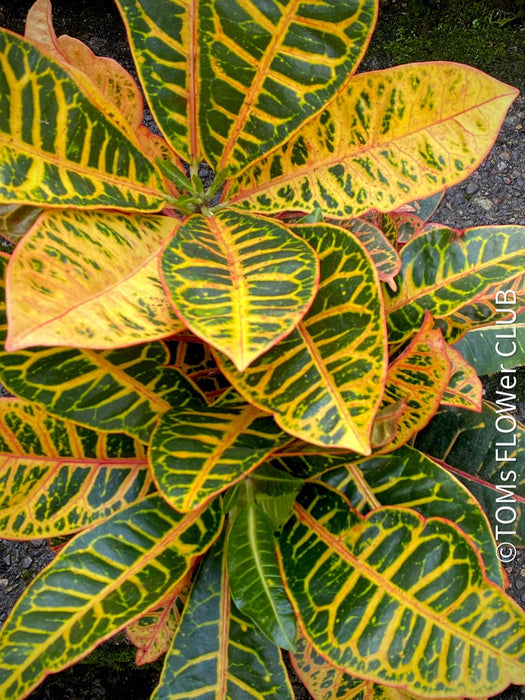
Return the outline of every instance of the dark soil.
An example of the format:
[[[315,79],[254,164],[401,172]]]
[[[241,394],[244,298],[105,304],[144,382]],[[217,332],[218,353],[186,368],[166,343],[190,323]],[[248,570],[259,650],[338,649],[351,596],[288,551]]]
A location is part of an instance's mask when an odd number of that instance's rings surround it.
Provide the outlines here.
[[[376,33],[363,66],[368,70],[418,60],[452,60],[473,64],[503,81],[525,89],[525,0],[476,0],[468,4],[461,0],[384,0]],[[494,148],[482,166],[464,183],[448,191],[434,219],[448,225],[463,228],[471,225],[525,223],[525,99],[519,98],[511,109]],[[131,700],[146,700],[158,681],[161,663],[138,669],[133,664],[134,651],[122,633],[100,647],[74,667],[50,677],[29,696],[32,700],[120,700],[124,696]],[[133,65],[119,13],[111,0],[54,0],[54,23],[57,34],[67,33],[84,41],[97,54],[113,57],[133,72]],[[11,542],[0,540],[0,625],[29,581],[53,558],[45,541]],[[23,34],[26,13],[33,0],[0,0],[0,25]],[[509,569],[510,593],[525,609],[525,553],[521,551]],[[525,699],[525,687],[511,687],[498,697],[512,700]],[[297,699],[307,700],[310,696],[296,684]],[[525,377],[522,372],[520,389],[523,395]]]

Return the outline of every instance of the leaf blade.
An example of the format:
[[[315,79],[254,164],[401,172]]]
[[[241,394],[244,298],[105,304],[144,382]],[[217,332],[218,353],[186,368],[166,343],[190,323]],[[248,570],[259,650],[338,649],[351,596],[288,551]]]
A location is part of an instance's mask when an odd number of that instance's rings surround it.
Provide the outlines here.
[[[229,186],[224,198],[253,211],[272,212],[291,210],[310,212],[319,207],[331,218],[357,217],[371,209],[390,211],[416,198],[427,197],[463,179],[479,165],[490,149],[507,110],[517,94],[515,89],[500,83],[470,67],[457,64],[430,62],[392,68],[354,76],[342,92],[322,114],[309,121],[286,145],[248,169]]]

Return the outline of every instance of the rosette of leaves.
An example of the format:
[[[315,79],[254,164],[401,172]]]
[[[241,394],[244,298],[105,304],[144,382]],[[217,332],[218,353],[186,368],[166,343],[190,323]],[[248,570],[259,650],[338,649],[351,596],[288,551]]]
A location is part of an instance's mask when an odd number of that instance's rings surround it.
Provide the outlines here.
[[[354,75],[374,29],[377,0],[265,2],[261,0],[118,0],[141,85],[161,135],[144,128],[142,93],[126,70],[67,36],[55,36],[48,0],[37,0],[29,14],[25,37],[0,31],[0,191],[2,230],[15,249],[0,256],[2,279],[0,378],[13,396],[1,399],[0,530],[9,539],[66,536],[70,539],[49,567],[29,586],[3,627],[0,644],[0,695],[10,699],[25,697],[47,674],[69,666],[118,630],[127,629],[142,664],[165,654],[164,671],[153,698],[292,698],[280,649],[287,649],[313,697],[486,697],[525,680],[525,617],[504,591],[505,580],[487,518],[479,503],[455,475],[480,483],[465,452],[452,464],[416,439],[435,414],[475,416],[482,432],[480,380],[452,344],[468,331],[495,323],[495,289],[513,289],[522,308],[525,229],[515,226],[474,228],[461,232],[427,222],[440,192],[469,175],[489,150],[517,91],[465,65],[425,63]],[[202,160],[216,173],[207,191],[197,175]]]

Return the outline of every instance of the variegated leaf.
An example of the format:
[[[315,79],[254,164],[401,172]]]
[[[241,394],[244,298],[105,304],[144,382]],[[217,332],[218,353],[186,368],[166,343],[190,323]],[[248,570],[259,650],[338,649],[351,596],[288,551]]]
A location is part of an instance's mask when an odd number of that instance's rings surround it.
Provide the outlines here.
[[[416,510],[424,517],[442,517],[456,524],[474,543],[482,555],[487,575],[491,581],[504,588],[505,584],[492,533],[487,517],[470,491],[443,467],[419,451],[404,445],[387,456],[377,456],[339,466],[321,475],[319,479],[345,495],[355,509],[362,513],[381,506],[402,506]]]
[[[174,336],[170,340],[174,366],[182,372],[201,390],[211,404],[216,400],[231,386],[222,374],[213,355],[210,345],[188,332]]]
[[[398,287],[396,292],[387,291],[385,296],[390,343],[400,343],[410,336],[417,325],[422,322],[426,311],[430,311],[442,328],[446,339],[453,342],[472,327],[489,323],[492,317],[492,309],[497,285],[510,285],[514,280],[522,278],[525,265],[525,226],[489,226],[467,229],[460,235],[455,230],[446,228],[432,229],[421,234],[406,245],[401,252],[402,268],[396,280]],[[487,311],[476,316],[474,311],[464,313],[459,320],[457,315],[474,303],[479,304],[489,303]]]
[[[262,462],[276,449],[289,441],[290,437],[279,428],[272,418],[231,392],[210,407],[180,409],[175,407],[161,416],[151,438],[149,458],[155,480],[164,497],[178,510],[183,512],[190,511],[231,486]]]
[[[77,85],[74,78],[57,62],[40,52],[38,48],[15,34],[0,30],[0,77],[4,99],[0,105],[0,198],[3,202],[52,207],[106,207],[138,211],[158,211],[163,207],[166,197],[160,174],[129,137],[126,127],[120,126],[100,111],[98,107]]]
[[[191,579],[195,569],[190,569],[186,575],[179,582],[175,589],[170,590],[169,594],[161,600],[154,610],[150,610],[126,627],[126,633],[128,638],[137,649],[135,660],[136,665],[139,666],[153,662],[166,653],[172,641],[181,617],[181,609],[186,602],[191,585]]]
[[[52,20],[52,8],[50,0],[36,0],[27,13],[24,37],[35,45],[45,54],[61,64],[74,78],[77,83],[99,108],[103,112],[124,128],[130,138],[142,123],[143,115],[143,102],[139,88],[128,72],[116,61],[110,58],[96,56],[87,46],[77,39],[66,35],[57,37],[54,30]]]
[[[193,332],[227,355],[240,371],[293,330],[312,302],[318,282],[318,264],[314,253],[308,245],[285,227],[271,220],[247,215],[233,211],[225,211],[209,217],[195,215],[185,221],[166,245],[162,258],[162,271],[165,287],[179,316]]]
[[[200,394],[179,371],[165,365],[170,357],[166,346],[159,342],[112,351],[100,352],[63,348],[38,349],[13,352],[0,352],[0,381],[15,395],[44,406],[49,413],[100,430],[126,433],[147,444],[158,416],[173,406],[200,405],[204,402]]]
[[[481,412],[483,395],[483,387],[479,378],[474,368],[470,366],[460,353],[456,349],[445,343],[445,350],[451,364],[451,370],[449,383],[444,393],[441,401],[443,405],[460,407],[471,410]]]
[[[379,279],[385,282],[391,287],[395,289],[396,286],[394,278],[399,272],[401,265],[401,261],[396,249],[378,227],[369,222],[364,219],[358,218],[340,221],[339,225],[349,231],[356,236],[367,250],[375,265],[378,271]]]
[[[407,442],[413,435],[424,427],[435,413],[449,384],[451,373],[451,363],[447,349],[440,330],[433,330],[434,320],[427,313],[424,323],[404,352],[392,362],[388,370],[385,389],[384,403],[393,405],[403,402],[405,407],[399,418],[394,438],[380,451],[390,452]]]
[[[417,449],[433,458],[463,482],[481,505],[491,524],[497,544],[510,543],[511,547],[525,547],[525,475],[521,467],[525,460],[525,426],[516,419],[518,397],[511,385],[518,386],[515,369],[503,375],[508,387],[499,389],[496,398],[499,403],[493,406],[485,402],[481,414],[454,408],[441,410],[417,437],[415,443]],[[511,561],[513,557],[507,559],[502,554],[504,562]]]
[[[225,551],[221,540],[208,553],[199,570],[185,608],[171,648],[167,654],[160,682],[153,695],[151,700],[187,700],[192,697],[210,700],[292,700],[293,692],[279,650],[258,629],[251,620],[238,611],[231,600],[229,589]]]
[[[294,0],[288,3],[266,3],[259,0],[239,0],[219,1],[205,0],[199,4],[199,126],[204,153],[214,169],[238,172],[287,139],[304,121],[322,109],[354,72],[364,52],[374,26],[378,3],[374,0],[340,0],[336,5],[319,0],[305,4]]]
[[[389,212],[412,200],[429,196],[464,179],[483,161],[494,141],[508,108],[517,95],[517,91],[471,67],[452,63],[437,62],[412,64],[356,75],[322,113],[302,126],[289,142],[249,168],[228,187],[224,199],[254,211],[270,213],[291,210],[310,212],[319,206],[328,216],[339,218],[356,217],[371,209]]]
[[[25,539],[67,535],[83,529],[147,495],[152,481],[148,471],[148,464],[141,444],[124,435],[100,433],[51,416],[41,407],[17,399],[1,398],[0,403],[0,530],[4,538]]]
[[[237,512],[232,523],[227,542],[227,562],[229,577],[229,585],[233,601],[239,610],[251,619],[268,638],[277,646],[293,651],[296,647],[296,618],[286,593],[279,569],[275,548],[276,544],[271,525],[263,510],[252,499]]]
[[[205,552],[218,535],[222,523],[221,506],[217,503],[185,516],[178,514],[159,495],[153,495],[121,511],[102,523],[75,537],[60,553],[52,563],[25,591],[2,630],[0,641],[0,695],[4,697],[20,697],[27,693],[47,675],[69,665],[164,598],[185,574],[198,556]],[[50,616],[50,604],[54,612]]]
[[[363,248],[349,232],[333,226],[312,224],[294,228],[315,250],[320,260],[321,270],[319,290],[310,310],[292,333],[257,360],[243,373],[238,372],[230,361],[221,356],[220,365],[230,381],[251,402],[263,409],[274,413],[275,420],[289,433],[314,444],[347,448],[363,454],[370,454],[370,435],[375,414],[382,396],[386,365],[385,336],[382,303],[376,271]]]
[[[312,700],[412,700],[415,696],[409,695],[402,690],[396,688],[383,686],[351,676],[333,666],[315,651],[304,636],[298,639],[298,649],[290,658],[295,671],[311,696]]]
[[[363,519],[351,512],[345,499],[336,492],[320,485],[308,485],[303,491],[280,541],[281,563],[292,600],[308,639],[317,651],[339,669],[376,683],[403,687],[406,692],[434,697],[437,687],[441,696],[474,697],[495,694],[511,683],[525,684],[525,619],[519,606],[496,585],[488,581],[476,550],[460,531],[442,518],[424,519],[413,511],[402,508],[380,508]],[[316,551],[316,563],[312,566],[312,550]]]
[[[202,157],[197,127],[198,89],[197,63],[198,49],[197,32],[200,25],[198,18],[198,2],[194,0],[166,0],[162,2],[138,0],[116,0],[128,32],[131,48],[150,108],[160,128],[167,140],[179,155],[188,162],[197,163]]]
[[[8,335],[5,349],[16,350],[26,347],[59,345],[98,349],[121,347],[166,337],[183,329],[170,304],[158,279],[158,264],[161,248],[179,222],[170,217],[130,215],[106,212],[84,212],[69,210],[44,213],[16,249],[11,258],[6,279],[7,293]]]

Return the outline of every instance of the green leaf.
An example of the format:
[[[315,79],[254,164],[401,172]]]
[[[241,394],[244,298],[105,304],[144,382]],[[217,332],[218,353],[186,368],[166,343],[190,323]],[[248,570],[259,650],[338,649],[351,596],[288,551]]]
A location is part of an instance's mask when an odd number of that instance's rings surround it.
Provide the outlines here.
[[[357,217],[372,209],[388,213],[413,200],[430,196],[464,179],[482,162],[493,144],[509,106],[517,96],[517,91],[469,66],[443,62],[427,62],[395,67],[354,76],[322,112],[302,125],[285,145],[253,164],[231,183],[223,195],[225,200],[253,211],[271,213],[286,211],[310,212],[320,206],[326,217],[339,218]]]
[[[147,495],[151,485],[147,462],[142,445],[125,435],[96,432],[69,422],[54,418],[39,406],[10,398],[1,398],[0,403],[0,529],[4,538],[25,539],[67,535],[83,529]]]
[[[233,211],[225,211],[212,216],[195,215],[185,221],[167,244],[162,259],[162,272],[166,288],[178,314],[189,329],[229,357],[240,371],[244,370],[250,363],[291,332],[310,306],[316,291],[318,278],[318,264],[312,249],[283,225],[261,217],[255,217]]]
[[[0,199],[5,203],[66,207],[111,208],[135,211],[157,211],[163,208],[166,196],[160,174],[140,149],[137,142],[130,140],[129,129],[124,129],[103,113],[81,90],[74,79],[60,64],[20,37],[0,29],[0,81],[4,98],[0,112]]]
[[[273,466],[268,461],[260,465],[250,476],[254,485],[254,497],[256,502],[264,511],[274,530],[280,529],[291,513],[295,499],[303,484],[303,480],[290,475],[284,471]]]
[[[456,477],[420,451],[404,445],[387,456],[379,456],[337,467],[319,477],[321,481],[335,488],[346,496],[354,508],[362,512],[380,506],[402,506],[416,510],[424,517],[442,517],[456,524],[474,543],[482,555],[488,578],[503,589],[505,585],[500,563],[497,557],[493,535],[487,518],[477,501]]]
[[[151,700],[186,700],[191,697],[213,700],[293,700],[293,694],[279,650],[261,633],[251,620],[238,611],[231,601],[228,584],[225,550],[221,540],[209,551],[198,572],[171,648],[168,652],[159,685],[153,695]]]
[[[192,404],[201,405],[203,397],[178,370],[165,366],[169,358],[169,351],[162,341],[115,350],[100,352],[70,348],[55,348],[0,352],[0,377],[3,384],[16,396],[43,405],[49,413],[104,431],[124,432],[147,444],[158,416],[173,406],[183,407]]]
[[[525,312],[521,312],[512,322],[504,324],[501,318],[491,325],[471,330],[464,335],[454,346],[454,347],[476,371],[480,376],[494,374],[501,371],[502,365],[507,369],[525,365]],[[496,347],[508,355],[501,357],[496,350]]]
[[[380,508],[363,520],[351,512],[345,498],[319,483],[304,488],[280,542],[281,564],[292,601],[308,639],[318,653],[345,672],[381,684],[400,686],[408,693],[434,695],[471,697],[491,695],[501,691],[510,683],[525,684],[525,619],[520,607],[497,586],[487,580],[479,556],[471,543],[454,526],[440,518],[423,519],[419,514],[404,508]]]
[[[85,212],[68,210],[44,213],[33,228],[18,245],[11,258],[6,279],[9,328],[6,349],[15,350],[25,347],[61,345],[98,349],[106,349],[147,342],[172,335],[183,328],[167,299],[158,277],[158,264],[162,247],[178,223],[172,217],[129,215],[111,212]]]
[[[256,503],[249,501],[235,516],[228,536],[227,557],[230,591],[236,606],[244,614],[248,616],[275,645],[294,652],[296,642],[296,619],[290,602],[286,594],[279,569],[275,549],[276,545],[271,525],[263,510]]]
[[[378,3],[374,0],[341,0],[335,3],[267,3],[260,0],[205,0],[199,3],[198,31],[199,53],[199,128],[205,157],[217,172],[229,167],[230,172],[238,172],[284,141],[306,120],[324,107],[354,72],[364,52],[374,26]]]
[[[279,428],[272,418],[250,404],[246,404],[236,393],[230,391],[223,399],[209,407],[179,409],[174,408],[161,416],[152,436],[149,457],[155,480],[164,496],[177,510],[185,512],[193,509],[234,484],[263,461],[276,449],[289,441],[290,437]]]
[[[153,495],[123,510],[69,542],[53,562],[26,590],[3,627],[0,642],[2,665],[0,669],[0,694],[4,697],[20,697],[38,684],[48,673],[57,671],[82,657],[104,639],[110,636],[161,600],[187,572],[197,556],[203,553],[217,537],[222,521],[218,502],[186,516],[178,515],[159,495]]]
[[[445,339],[454,341],[474,326],[487,324],[487,318],[482,316],[479,320],[471,313],[462,317],[458,324],[454,317],[471,303],[494,302],[495,285],[510,284],[515,279],[522,276],[525,265],[525,227],[515,226],[488,226],[468,229],[460,235],[454,229],[442,228],[427,230],[405,245],[401,252],[402,268],[396,280],[398,287],[396,292],[387,291],[385,298],[390,343],[399,343],[408,338],[416,327],[422,323],[426,310],[433,315],[443,330]]]
[[[348,232],[343,229],[324,224],[302,226],[294,228],[317,252],[321,266],[319,291],[308,313],[291,334],[253,363],[242,373],[238,372],[230,361],[220,355],[220,366],[233,385],[250,401],[264,410],[272,412],[278,424],[291,434],[314,444],[343,447],[364,454],[370,454],[370,435],[373,421],[382,395],[387,362],[382,302],[376,270],[359,242]]]
[[[454,474],[473,494],[484,510],[493,529],[497,543],[510,542],[512,546],[525,547],[525,474],[521,468],[525,460],[525,427],[516,418],[517,398],[511,383],[501,386],[496,396],[500,404],[492,406],[484,401],[482,413],[478,414],[457,409],[444,409],[435,416],[425,430],[418,434],[415,444],[418,450],[428,455]],[[515,370],[503,375],[507,382],[516,381]]]

